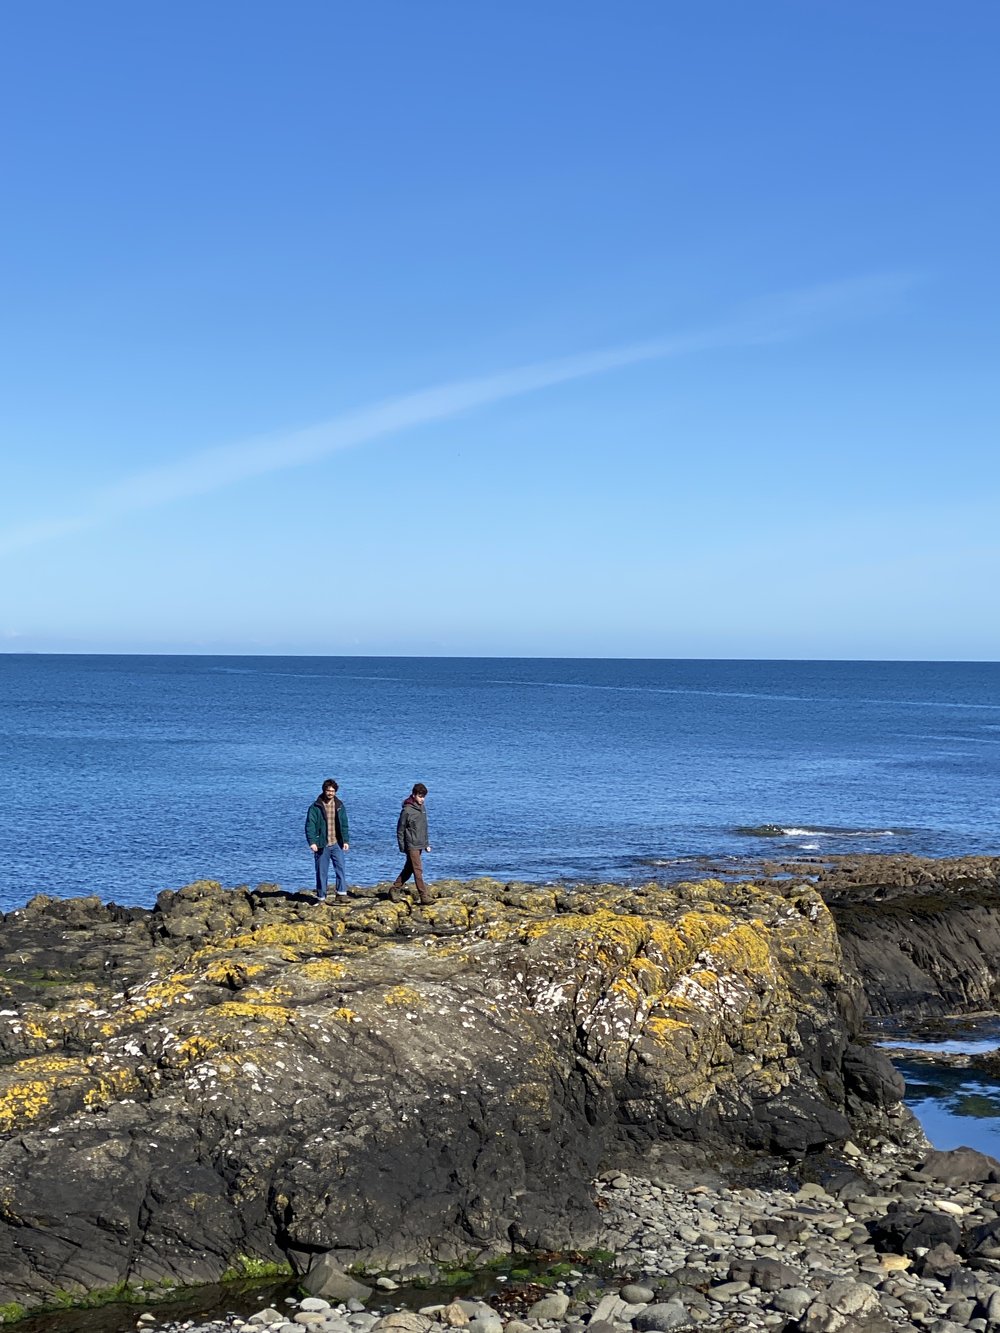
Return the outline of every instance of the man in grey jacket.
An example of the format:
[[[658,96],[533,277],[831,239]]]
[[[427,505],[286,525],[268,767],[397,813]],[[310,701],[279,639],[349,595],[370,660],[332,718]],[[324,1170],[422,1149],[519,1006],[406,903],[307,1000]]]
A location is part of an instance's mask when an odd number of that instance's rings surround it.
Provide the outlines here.
[[[425,808],[427,786],[418,782],[413,786],[411,794],[404,800],[397,824],[397,841],[400,852],[406,856],[405,864],[390,889],[394,899],[412,875],[421,905],[433,901],[423,878],[422,857],[423,851],[429,851],[427,814]]]

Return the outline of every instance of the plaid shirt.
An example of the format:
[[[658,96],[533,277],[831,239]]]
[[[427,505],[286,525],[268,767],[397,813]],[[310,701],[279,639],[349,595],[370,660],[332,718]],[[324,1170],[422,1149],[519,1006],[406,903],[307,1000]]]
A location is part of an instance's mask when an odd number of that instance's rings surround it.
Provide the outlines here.
[[[326,817],[327,827],[328,845],[334,845],[337,841],[336,818],[336,796],[322,802]]]

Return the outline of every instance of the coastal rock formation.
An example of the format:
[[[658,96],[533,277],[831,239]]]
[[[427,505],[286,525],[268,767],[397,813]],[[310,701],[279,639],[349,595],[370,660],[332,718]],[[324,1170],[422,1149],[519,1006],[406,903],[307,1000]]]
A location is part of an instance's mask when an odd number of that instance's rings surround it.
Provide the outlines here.
[[[30,1308],[128,1284],[214,1281],[228,1273],[290,1263],[299,1272],[315,1261],[395,1266],[429,1257],[440,1262],[489,1249],[592,1247],[601,1230],[590,1183],[598,1169],[640,1157],[654,1145],[677,1145],[690,1162],[756,1152],[796,1156],[848,1137],[910,1128],[900,1081],[879,1053],[854,1043],[866,1009],[859,982],[844,973],[834,920],[819,893],[804,885],[601,886],[569,891],[479,881],[444,885],[430,907],[391,902],[373,890],[342,905],[321,905],[263,886],[253,893],[202,882],[161,896],[154,911],[39,898],[1,921],[0,1124],[0,1307]]]
[[[820,873],[815,883],[834,914],[847,968],[863,983],[873,1014],[906,1022],[939,1015],[996,1010],[1000,1004],[1000,858],[972,857],[943,860],[875,856],[840,860]]]

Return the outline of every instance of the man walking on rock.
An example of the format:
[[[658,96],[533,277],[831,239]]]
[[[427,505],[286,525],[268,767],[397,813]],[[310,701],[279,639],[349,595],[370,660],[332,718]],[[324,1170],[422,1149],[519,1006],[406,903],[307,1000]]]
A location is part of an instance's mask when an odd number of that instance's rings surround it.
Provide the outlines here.
[[[406,857],[405,864],[391,887],[391,893],[394,898],[412,875],[420,904],[428,904],[433,900],[423,878],[422,853],[431,850],[428,841],[428,824],[425,803],[428,788],[419,782],[413,786],[411,794],[404,800],[397,824],[397,840],[399,849]]]
[[[305,830],[306,839],[314,855],[317,899],[326,900],[330,865],[334,866],[336,894],[337,899],[346,899],[348,895],[346,882],[344,854],[349,848],[349,825],[345,805],[337,796],[338,784],[333,778],[323,781],[321,794],[307,811]]]

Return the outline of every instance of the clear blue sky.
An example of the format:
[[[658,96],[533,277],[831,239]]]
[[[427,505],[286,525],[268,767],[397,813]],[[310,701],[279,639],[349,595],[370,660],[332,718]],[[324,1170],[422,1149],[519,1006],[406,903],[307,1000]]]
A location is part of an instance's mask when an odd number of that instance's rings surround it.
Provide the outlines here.
[[[1000,658],[998,332],[1000,305],[997,57],[1000,8],[993,0],[684,0],[363,0],[38,1],[5,7],[0,58],[0,236],[0,648],[9,651],[171,651],[638,656]]]

